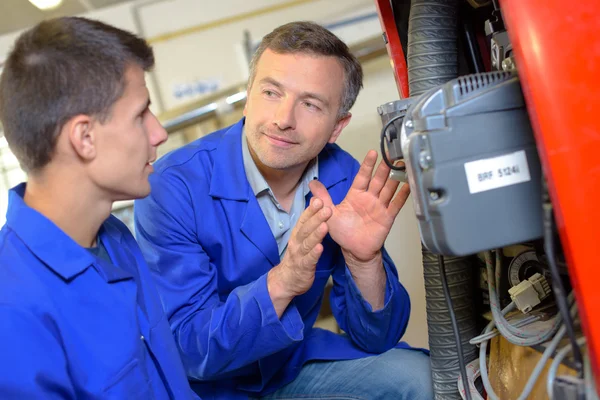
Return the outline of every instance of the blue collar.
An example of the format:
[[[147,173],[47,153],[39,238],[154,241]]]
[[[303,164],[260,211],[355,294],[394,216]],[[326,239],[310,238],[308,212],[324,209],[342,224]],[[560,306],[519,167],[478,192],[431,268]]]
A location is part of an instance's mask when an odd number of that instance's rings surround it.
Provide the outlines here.
[[[239,122],[227,129],[214,152],[214,165],[209,194],[213,197],[247,202],[254,192],[248,181],[244,167],[244,161],[242,145],[243,129],[246,118],[242,118]],[[347,177],[342,166],[330,155],[327,145],[318,156],[318,178],[327,189],[348,178]]]
[[[6,224],[24,243],[32,253],[65,280],[70,280],[84,271],[91,266],[94,266],[106,281],[111,282],[132,277],[127,272],[93,256],[89,251],[77,243],[50,220],[39,212],[26,205],[23,198],[27,184],[21,183],[9,191],[9,201]],[[119,252],[119,244],[122,234],[105,223],[99,231],[99,235],[111,257]]]

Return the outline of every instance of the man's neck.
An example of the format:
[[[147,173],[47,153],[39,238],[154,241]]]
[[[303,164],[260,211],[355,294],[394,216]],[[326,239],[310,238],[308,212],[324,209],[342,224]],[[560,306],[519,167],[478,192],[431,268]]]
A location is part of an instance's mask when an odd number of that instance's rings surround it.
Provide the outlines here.
[[[76,242],[83,247],[91,247],[95,245],[98,232],[102,224],[110,214],[112,206],[112,202],[97,195],[94,189],[83,182],[79,182],[71,177],[62,175],[60,180],[54,174],[54,178],[39,176],[30,178],[27,184],[24,199],[25,203],[48,218]]]
[[[267,169],[266,173],[259,166],[259,171],[263,174],[276,199],[286,211],[290,211],[296,190],[300,182],[301,177],[306,169],[308,163],[303,166],[295,168],[291,170],[273,170]]]
[[[293,202],[294,195],[301,178],[309,163],[309,162],[289,169],[279,170],[270,168],[261,163],[257,156],[256,156],[251,148],[250,151],[253,161],[271,189],[276,199],[285,210],[289,211]]]

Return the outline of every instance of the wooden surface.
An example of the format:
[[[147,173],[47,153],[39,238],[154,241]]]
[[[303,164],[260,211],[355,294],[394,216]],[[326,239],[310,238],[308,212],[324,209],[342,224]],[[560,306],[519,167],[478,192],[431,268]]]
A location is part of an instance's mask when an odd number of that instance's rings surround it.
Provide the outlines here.
[[[541,353],[529,347],[515,346],[502,337],[494,337],[490,344],[489,373],[491,384],[499,398],[503,400],[511,400],[516,399],[520,395],[537,363],[541,357]],[[547,363],[541,375],[538,379],[529,399],[540,400],[548,399],[546,391],[546,382],[547,372],[551,363],[551,358]],[[558,370],[558,375],[576,375],[575,371],[562,364]]]

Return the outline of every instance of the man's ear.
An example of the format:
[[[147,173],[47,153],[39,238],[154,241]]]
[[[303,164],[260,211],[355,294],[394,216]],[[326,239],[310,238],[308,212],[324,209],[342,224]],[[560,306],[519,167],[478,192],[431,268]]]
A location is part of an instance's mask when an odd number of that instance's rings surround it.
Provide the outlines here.
[[[352,115],[352,114],[348,112],[345,116],[341,117],[336,123],[332,134],[328,142],[329,143],[334,143],[338,138],[342,131],[349,123],[351,119]]]
[[[97,149],[97,140],[94,128],[98,123],[88,115],[77,115],[69,120],[62,129],[65,130],[71,145],[76,154],[82,159],[87,161],[92,160],[96,157]]]

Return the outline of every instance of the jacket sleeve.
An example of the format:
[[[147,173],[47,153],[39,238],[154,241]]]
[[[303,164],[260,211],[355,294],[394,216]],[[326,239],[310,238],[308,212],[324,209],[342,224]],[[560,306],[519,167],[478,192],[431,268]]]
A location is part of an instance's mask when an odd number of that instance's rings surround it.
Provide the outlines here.
[[[384,302],[384,307],[380,310],[374,312],[370,304],[364,299],[349,270],[341,253],[334,268],[333,277],[333,288],[331,292],[331,302],[332,311],[340,327],[348,334],[355,344],[365,351],[373,353],[381,353],[394,347],[405,333],[409,319],[411,307],[408,293],[399,280],[398,273],[394,264],[386,250],[382,247],[383,263],[386,274],[386,284]],[[339,202],[343,200],[359,169],[360,165],[355,159],[351,159],[349,167],[351,171],[351,177],[348,181],[348,186],[345,193],[340,197]]]
[[[394,347],[406,331],[410,314],[410,299],[407,291],[399,281],[397,271],[386,250],[382,248],[383,256],[383,263],[387,277],[386,282],[384,306],[381,310],[373,311],[371,306],[363,297],[342,257],[340,265],[336,266],[333,275],[333,288],[331,292],[331,305],[333,313],[341,329],[347,333],[355,344],[365,351],[372,353],[382,353]]]
[[[194,207],[200,205],[192,203],[186,184],[177,176],[164,174],[152,176],[152,195],[135,203],[135,226],[138,243],[154,276],[164,309],[167,315],[188,376],[194,379],[203,380],[244,375],[248,373],[244,367],[302,340],[304,324],[296,307],[291,303],[280,319],[276,313],[267,289],[266,273],[251,283],[233,289],[226,298],[221,298],[218,292],[219,271],[205,251],[197,237]]]
[[[17,309],[13,306],[0,304],[0,355],[0,391],[2,399],[33,399],[59,399],[63,400],[76,398],[67,367],[67,362],[59,340],[53,332],[51,326],[47,326],[45,322],[28,311]]]

